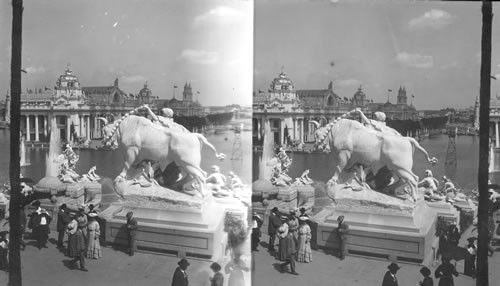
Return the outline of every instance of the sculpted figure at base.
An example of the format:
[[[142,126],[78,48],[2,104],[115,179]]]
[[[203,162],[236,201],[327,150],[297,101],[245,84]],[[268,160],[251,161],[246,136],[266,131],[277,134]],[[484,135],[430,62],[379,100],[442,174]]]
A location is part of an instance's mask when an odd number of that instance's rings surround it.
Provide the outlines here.
[[[431,200],[444,200],[445,198],[444,196],[440,196],[437,192],[439,183],[437,179],[433,177],[433,174],[431,170],[425,170],[425,177],[419,182],[418,186],[424,188],[424,198]]]
[[[218,159],[224,159],[225,155],[217,153],[215,147],[207,141],[202,134],[186,132],[175,128],[168,128],[155,123],[145,117],[133,115],[141,109],[150,108],[146,106],[141,106],[126,114],[115,122],[107,125],[103,127],[104,143],[108,146],[113,146],[119,149],[124,159],[125,165],[117,180],[122,180],[127,178],[127,174],[130,168],[140,169],[143,162],[158,162],[161,170],[164,171],[169,164],[174,163],[192,180],[185,184],[185,188],[191,187],[198,191],[204,197],[203,188],[207,175],[205,171],[200,168],[201,157],[201,153],[203,146],[208,146],[215,154]],[[101,120],[107,123],[105,119],[101,118]]]
[[[370,169],[375,175],[382,167],[387,167],[393,174],[400,179],[391,186],[395,189],[407,183],[411,197],[416,201],[417,197],[418,177],[412,172],[414,150],[415,148],[421,151],[426,157],[428,162],[432,164],[438,163],[436,158],[430,158],[426,150],[421,147],[415,139],[396,135],[370,128],[355,120],[345,119],[350,115],[361,112],[357,109],[347,113],[330,123],[316,131],[316,148],[328,152],[332,152],[334,159],[337,163],[330,183],[337,184],[341,173],[346,171],[352,173],[357,167],[361,166],[365,169]]]

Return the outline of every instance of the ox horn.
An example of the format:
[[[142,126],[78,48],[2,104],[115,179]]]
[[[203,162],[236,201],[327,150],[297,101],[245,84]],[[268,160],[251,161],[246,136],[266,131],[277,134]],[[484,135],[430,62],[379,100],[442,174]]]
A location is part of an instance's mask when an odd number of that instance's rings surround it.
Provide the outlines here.
[[[97,119],[102,121],[104,124],[105,125],[109,124],[108,123],[108,120],[107,119],[102,117],[98,117]]]
[[[308,122],[311,124],[314,124],[316,128],[319,128],[320,127],[320,123],[316,121],[312,120]]]

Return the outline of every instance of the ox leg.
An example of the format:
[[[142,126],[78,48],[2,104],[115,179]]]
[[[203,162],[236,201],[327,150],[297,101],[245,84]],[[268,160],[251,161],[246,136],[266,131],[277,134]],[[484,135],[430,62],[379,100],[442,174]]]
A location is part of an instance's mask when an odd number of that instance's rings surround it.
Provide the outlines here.
[[[415,179],[415,175],[410,171],[409,172],[405,170],[400,169],[396,171],[396,173],[401,179],[407,183],[408,183],[408,187],[410,188],[410,194],[412,198],[416,203],[417,199],[417,187],[418,183]]]
[[[351,154],[350,152],[340,152],[337,157],[337,165],[335,168],[335,172],[333,176],[328,183],[331,184],[336,184],[338,183],[338,179],[340,175],[343,171],[346,166]]]
[[[201,197],[205,197],[204,188],[206,176],[204,176],[204,171],[200,168],[195,166],[189,165],[187,165],[184,167],[187,173],[192,177],[193,177],[194,181],[200,185],[197,189]]]
[[[119,175],[120,178],[126,179],[126,176],[128,171],[135,161],[137,156],[138,152],[137,148],[129,148],[126,152],[125,166],[124,167],[122,171]]]

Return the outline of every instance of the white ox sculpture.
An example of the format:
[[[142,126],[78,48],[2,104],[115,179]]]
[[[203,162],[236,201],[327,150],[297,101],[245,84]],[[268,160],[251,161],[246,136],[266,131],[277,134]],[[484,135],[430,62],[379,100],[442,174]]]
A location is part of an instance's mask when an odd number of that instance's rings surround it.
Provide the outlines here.
[[[175,162],[178,167],[196,181],[199,185],[198,192],[204,197],[203,188],[206,179],[207,173],[200,168],[201,156],[201,152],[204,144],[214,151],[215,155],[218,159],[224,159],[225,155],[217,153],[215,147],[207,141],[202,134],[186,132],[175,128],[167,128],[148,119],[142,116],[130,115],[145,107],[143,106],[130,112],[114,123],[108,124],[103,127],[104,143],[108,146],[112,145],[118,148],[121,152],[125,162],[125,166],[117,179],[125,179],[128,171],[131,167],[140,168],[144,162],[158,162],[162,171],[171,163]],[[105,119],[100,119],[102,120],[107,123]]]
[[[353,172],[357,167],[370,168],[375,175],[384,165],[401,179],[393,187],[395,188],[405,183],[409,185],[411,197],[416,201],[417,197],[418,177],[412,172],[414,148],[418,148],[426,157],[428,162],[433,165],[437,163],[437,158],[430,158],[426,150],[422,148],[414,138],[402,136],[392,132],[381,132],[367,127],[355,120],[345,119],[350,113],[359,112],[357,109],[346,114],[339,119],[327,125],[316,130],[315,134],[316,144],[317,148],[326,152],[332,151],[336,165],[334,174],[331,180],[332,183],[337,183],[340,174],[344,171]],[[389,130],[393,128],[385,127]]]

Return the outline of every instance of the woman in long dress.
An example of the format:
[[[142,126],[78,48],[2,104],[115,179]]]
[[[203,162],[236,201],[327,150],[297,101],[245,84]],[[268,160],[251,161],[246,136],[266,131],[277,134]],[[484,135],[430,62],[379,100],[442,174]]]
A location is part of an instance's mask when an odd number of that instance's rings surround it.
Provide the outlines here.
[[[450,263],[450,259],[446,257],[442,257],[442,264],[438,266],[438,267],[435,271],[435,277],[440,279],[438,283],[438,286],[454,286],[454,282],[453,277],[452,275],[457,276],[459,275],[457,271],[456,270],[454,265]]]
[[[304,216],[300,218],[300,223],[298,231],[298,244],[297,261],[307,263],[312,262],[312,253],[310,243],[312,236],[310,227],[307,223],[308,217]]]
[[[88,232],[87,239],[87,252],[86,254],[87,258],[92,259],[97,259],[101,257],[102,257],[101,249],[99,241],[100,233],[100,228],[98,222],[96,221],[97,213],[92,212],[88,215],[90,219],[90,220],[87,227]]]

